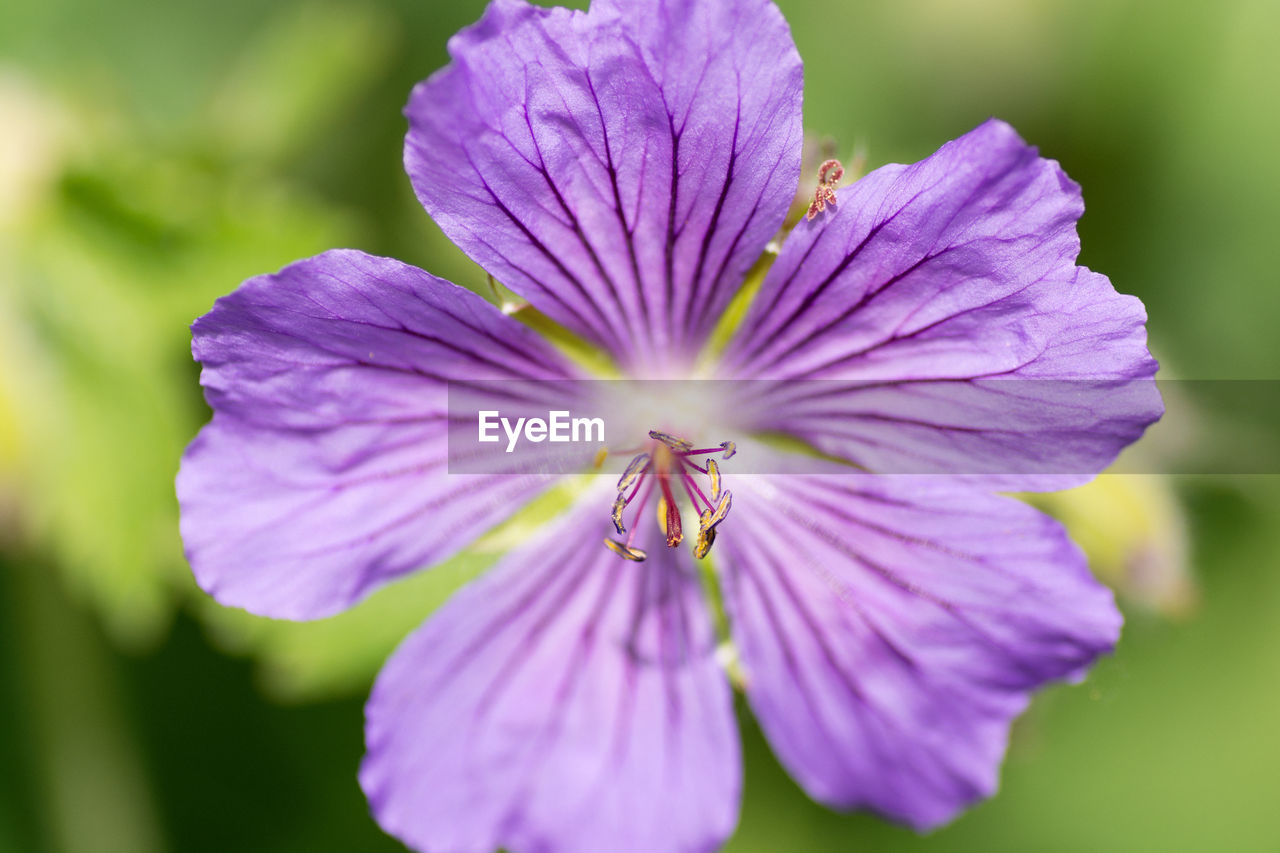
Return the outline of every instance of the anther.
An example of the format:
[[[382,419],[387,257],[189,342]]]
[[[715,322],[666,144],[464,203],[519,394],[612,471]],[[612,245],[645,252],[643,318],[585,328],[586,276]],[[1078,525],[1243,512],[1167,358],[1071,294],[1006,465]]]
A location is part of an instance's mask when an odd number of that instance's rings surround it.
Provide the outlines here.
[[[603,542],[611,551],[628,560],[639,562],[644,561],[647,557],[647,553],[641,549],[630,546],[606,537]]]
[[[708,526],[713,529],[721,523],[727,516],[730,510],[732,501],[732,493],[726,490],[720,497],[717,506],[707,522]]]
[[[704,559],[709,552],[716,539],[716,526],[719,522],[715,519],[715,515],[711,509],[704,509],[699,518],[699,532],[694,549],[694,556],[698,559]]]
[[[687,451],[693,449],[693,444],[687,440],[662,432],[655,430],[650,430],[648,434],[651,438],[660,442],[675,451]]]
[[[632,459],[622,474],[617,485],[617,491],[622,492],[629,488],[643,472],[650,459],[649,453],[641,453]]]
[[[696,559],[703,559],[706,557],[714,543],[716,535],[715,528],[705,527],[699,531],[693,552]]]
[[[627,499],[624,493],[619,493],[612,507],[612,512],[611,517],[616,530],[619,535],[626,534],[626,529],[622,520],[623,513],[627,505]]]
[[[631,545],[636,536],[636,523],[632,522],[630,532],[624,519],[628,506],[642,519],[649,505],[650,496],[656,496],[656,520],[668,547],[676,547],[683,541],[682,518],[673,483],[679,483],[698,517],[699,527],[693,549],[696,559],[705,558],[715,542],[718,526],[730,512],[732,497],[725,487],[718,461],[708,455],[719,453],[727,460],[737,452],[733,441],[723,441],[717,446],[696,448],[693,443],[677,436],[652,429],[648,434],[653,443],[643,452],[631,459],[617,482],[617,495],[611,506],[611,522],[621,539],[606,539],[605,544],[610,550],[628,560],[639,561],[646,559],[646,552]],[[700,485],[694,473],[707,476],[707,484]],[[693,460],[700,456],[707,456],[704,467]]]

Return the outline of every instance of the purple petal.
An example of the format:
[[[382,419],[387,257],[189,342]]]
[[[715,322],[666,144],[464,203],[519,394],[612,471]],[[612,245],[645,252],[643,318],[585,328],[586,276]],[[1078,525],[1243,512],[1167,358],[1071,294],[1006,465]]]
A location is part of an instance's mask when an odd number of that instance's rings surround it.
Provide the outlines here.
[[[500,847],[526,853],[687,853],[716,850],[735,827],[741,769],[730,690],[713,657],[715,640],[688,552],[667,550],[654,536],[646,563],[626,562],[602,547],[610,494],[596,490],[574,512],[504,559],[492,572],[463,590],[402,645],[382,671],[367,707],[367,754],[359,778],[381,826],[417,850],[489,851]]]
[[[1031,489],[1040,475],[1067,474],[1066,482],[1083,480],[1105,467],[1163,411],[1152,377],[1157,369],[1146,348],[1145,313],[1138,299],[1117,294],[1105,277],[1074,265],[1080,247],[1074,224],[1083,210],[1079,189],[1053,161],[1042,159],[1007,124],[992,120],[912,166],[886,166],[840,192],[838,207],[794,229],[726,358],[726,375],[776,379],[753,408],[757,429],[790,431],[824,450],[883,473],[963,473],[1008,474],[1005,485]]]
[[[203,365],[202,384],[215,416],[186,451],[177,483],[185,550],[200,585],[222,603],[277,618],[312,619],[345,609],[383,582],[451,554],[503,519],[547,482],[542,477],[448,475],[446,382],[450,379],[560,379],[570,375],[556,354],[537,337],[475,295],[413,267],[352,251],[333,251],[246,282],[193,325],[193,353]]]
[[[835,808],[867,808],[924,830],[947,821],[968,804],[994,793],[1011,719],[1026,706],[1029,691],[1048,681],[1076,678],[1117,640],[1121,620],[1109,592],[1089,575],[1083,557],[1056,522],[1013,499],[985,494],[945,478],[846,476],[737,478],[734,514],[723,527],[717,544],[725,563],[726,601],[744,666],[748,700],[783,764],[812,797]]]
[[[598,2],[586,13],[533,7],[517,0],[495,0],[479,22],[450,40],[452,64],[417,86],[406,109],[410,124],[405,151],[406,168],[420,200],[446,234],[489,272],[558,321],[597,342],[631,365],[650,367],[692,356],[765,244],[781,225],[797,186],[801,151],[801,66],[784,19],[768,0]]]

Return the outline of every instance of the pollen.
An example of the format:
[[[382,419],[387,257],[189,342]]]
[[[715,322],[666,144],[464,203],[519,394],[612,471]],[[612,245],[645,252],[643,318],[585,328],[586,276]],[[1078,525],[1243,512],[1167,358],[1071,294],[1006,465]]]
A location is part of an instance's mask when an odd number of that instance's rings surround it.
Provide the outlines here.
[[[710,483],[710,487],[711,491],[710,496],[712,500],[718,500],[720,495],[721,487],[721,479],[718,465],[714,459],[709,459],[706,465],[707,473]]]
[[[626,500],[624,495],[620,493],[613,504],[611,517],[616,530],[619,535],[625,534],[626,532],[622,517],[626,507]]]
[[[617,488],[619,492],[624,492],[645,473],[649,470],[650,455],[642,452],[631,460],[618,481]]]
[[[648,434],[650,438],[660,442],[669,448],[676,451],[687,451],[693,449],[693,444],[687,440],[662,432],[654,430],[650,430]]]
[[[612,551],[625,559],[636,562],[641,562],[647,559],[647,553],[642,550],[606,537],[603,543]]]
[[[704,559],[710,551],[715,539],[715,532],[714,528],[704,530],[700,530],[694,548],[694,554],[697,559]]]

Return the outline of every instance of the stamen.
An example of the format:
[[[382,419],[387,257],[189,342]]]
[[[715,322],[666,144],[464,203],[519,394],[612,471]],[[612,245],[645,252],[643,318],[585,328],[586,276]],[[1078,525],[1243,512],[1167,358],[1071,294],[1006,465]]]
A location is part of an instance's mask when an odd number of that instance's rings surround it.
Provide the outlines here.
[[[644,561],[647,557],[647,553],[642,550],[606,537],[603,543],[612,551],[625,559],[637,562]]]
[[[715,541],[716,535],[715,527],[710,523],[714,513],[709,509],[704,509],[700,515],[700,527],[694,550],[694,555],[698,560],[706,557]]]
[[[617,491],[622,492],[629,488],[636,479],[643,474],[648,462],[650,461],[650,457],[648,453],[641,453],[631,460],[619,479],[617,486]]]
[[[628,527],[624,519],[627,509],[639,495],[639,500],[635,509],[636,517],[643,518],[650,494],[659,491],[656,507],[657,521],[669,547],[677,547],[683,540],[681,509],[673,491],[672,480],[678,478],[694,512],[698,513],[699,528],[693,552],[697,559],[705,558],[716,540],[718,526],[726,517],[731,507],[732,495],[723,488],[723,480],[718,461],[708,458],[704,467],[693,461],[690,456],[720,453],[726,460],[737,452],[733,441],[722,441],[718,447],[694,449],[693,443],[677,436],[653,429],[649,434],[652,444],[629,461],[617,484],[617,495],[611,506],[611,520],[619,536],[626,536],[625,541],[606,538],[605,543],[610,550],[628,560],[639,561],[647,558],[646,552],[633,546],[639,525]],[[708,478],[710,497],[704,491],[693,472],[701,473]]]
[[[715,528],[709,527],[703,527],[699,532],[694,549],[694,556],[698,559],[705,559],[715,541],[716,533]]]
[[[673,450],[685,452],[693,449],[693,444],[688,441],[666,433],[655,430],[650,430],[648,434],[653,439],[661,442]]]
[[[623,494],[619,493],[612,507],[612,520],[618,534],[622,535],[626,533],[626,529],[623,523],[622,516],[628,502],[629,498]]]
[[[603,446],[597,451],[593,461],[593,468],[598,471],[603,465],[609,455],[609,451],[607,447]]]
[[[711,508],[713,504],[713,500],[708,498],[702,491],[696,482],[686,472],[682,472],[686,491],[689,494],[690,500],[696,510],[700,509],[697,498],[693,495],[695,491],[707,508]]]
[[[732,501],[732,493],[729,491],[724,491],[714,512],[708,522],[709,526],[713,528],[721,523],[727,516],[730,510]]]

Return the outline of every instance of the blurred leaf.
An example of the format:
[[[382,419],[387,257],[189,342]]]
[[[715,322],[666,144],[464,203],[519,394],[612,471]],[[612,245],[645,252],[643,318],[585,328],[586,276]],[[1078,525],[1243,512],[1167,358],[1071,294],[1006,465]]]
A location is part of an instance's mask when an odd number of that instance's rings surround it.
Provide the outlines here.
[[[1188,534],[1182,508],[1171,486],[1171,478],[1162,475],[1104,474],[1084,486],[1060,492],[1027,496],[1030,502],[1062,521],[1074,541],[1086,552],[1091,570],[1127,601],[1168,616],[1187,617],[1197,603],[1198,591],[1189,569]]]
[[[335,616],[311,622],[291,622],[258,617],[241,610],[221,607],[209,597],[200,597],[200,612],[218,644],[232,652],[251,655],[259,661],[262,687],[278,698],[291,701],[304,701],[366,691],[374,676],[397,645],[452,594],[498,559],[495,553],[465,552],[459,556],[383,588],[353,608]]]
[[[241,279],[326,248],[354,231],[354,225],[316,201],[239,166],[206,158],[180,144],[127,133],[95,137],[89,150],[58,168],[61,178],[6,235],[6,287],[0,306],[0,325],[21,330],[5,341],[6,360],[0,371],[0,435],[23,494],[24,514],[36,537],[48,546],[76,593],[97,605],[116,638],[134,644],[153,641],[163,628],[184,575],[172,481],[182,449],[204,417],[189,355],[188,324]]]
[[[172,480],[180,453],[198,425],[194,368],[184,368],[188,323],[236,280],[290,258],[320,250],[342,232],[332,214],[274,187],[248,184],[237,175],[209,176],[201,165],[176,158],[143,164],[110,154],[91,168],[70,174],[47,215],[27,228],[20,254],[16,308],[31,333],[21,364],[43,379],[19,409],[28,446],[23,449],[31,516],[75,588],[101,607],[118,638],[139,643],[153,637],[165,622],[174,582],[183,573]]]
[[[367,5],[334,5],[310,3],[287,8],[267,29],[257,37],[215,93],[210,122],[215,149],[259,160],[277,160],[309,144],[340,114],[335,108],[367,88],[386,63],[393,34],[392,24],[380,8]]]

